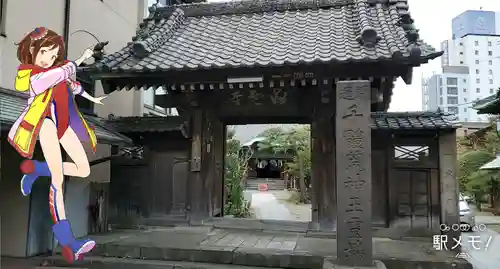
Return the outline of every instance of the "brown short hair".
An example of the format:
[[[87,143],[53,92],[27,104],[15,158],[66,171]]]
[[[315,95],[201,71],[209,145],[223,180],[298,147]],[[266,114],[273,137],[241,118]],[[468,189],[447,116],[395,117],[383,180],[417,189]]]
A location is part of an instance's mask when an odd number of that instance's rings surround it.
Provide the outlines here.
[[[18,60],[23,64],[34,64],[35,58],[39,51],[43,47],[50,47],[54,46],[59,47],[58,55],[55,61],[54,60],[54,65],[61,65],[64,61],[65,47],[63,38],[55,32],[51,30],[44,27],[37,27],[32,31],[25,36],[20,42],[16,44],[18,46],[17,53]],[[33,54],[30,52],[30,48],[33,48]]]

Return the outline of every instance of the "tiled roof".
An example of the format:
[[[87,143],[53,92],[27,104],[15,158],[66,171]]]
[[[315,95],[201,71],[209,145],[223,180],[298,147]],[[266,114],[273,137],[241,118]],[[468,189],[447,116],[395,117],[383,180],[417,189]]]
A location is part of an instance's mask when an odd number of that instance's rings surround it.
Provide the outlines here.
[[[26,95],[10,90],[0,89],[0,121],[2,129],[9,129],[10,127],[22,112],[26,104]],[[84,117],[89,123],[95,127],[95,132],[99,142],[111,144],[124,144],[131,145],[133,141],[129,138],[112,130],[98,117],[90,115],[84,115]]]
[[[482,99],[479,100],[474,103],[473,108],[474,109],[478,110],[477,114],[500,114],[500,92],[496,93],[498,94],[491,95]]]
[[[133,133],[156,132],[162,132],[181,131],[187,121],[186,117],[176,116],[169,116],[165,117],[159,116],[147,116],[143,117],[122,117],[110,120],[107,120],[107,124],[111,125],[116,130],[123,133]]]
[[[372,128],[377,129],[390,129],[394,130],[415,129],[455,129],[460,127],[457,117],[453,114],[438,112],[372,112],[373,123]]]
[[[202,3],[150,8],[151,15],[141,23],[137,34],[127,46],[118,52],[105,56],[103,60],[95,65],[100,72],[159,71],[292,65],[306,63],[369,62],[379,60],[395,61],[412,66],[416,66],[440,56],[443,52],[438,52],[421,40],[409,14],[407,0],[259,0],[255,1],[233,1],[221,3]]]

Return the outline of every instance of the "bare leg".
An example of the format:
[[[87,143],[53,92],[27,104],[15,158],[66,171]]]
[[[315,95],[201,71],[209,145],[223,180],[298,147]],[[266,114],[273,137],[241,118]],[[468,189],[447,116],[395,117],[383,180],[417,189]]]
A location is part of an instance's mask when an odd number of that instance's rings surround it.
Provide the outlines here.
[[[57,129],[53,121],[48,119],[45,119],[42,124],[39,134],[40,143],[43,153],[51,174],[51,184],[52,184],[50,192],[51,197],[50,202],[55,204],[50,206],[53,217],[56,222],[60,220],[66,219],[63,195],[63,183],[64,181],[62,155],[57,134]]]
[[[64,162],[63,167],[63,171],[65,175],[74,176],[84,178],[88,177],[90,173],[90,168],[88,159],[85,151],[78,137],[74,131],[69,127],[61,138],[60,143],[71,159],[72,159],[73,163],[68,162]]]
[[[63,183],[64,179],[63,170],[67,168],[70,175],[75,176],[88,176],[90,169],[88,164],[79,166],[83,159],[77,154],[81,154],[78,147],[68,146],[67,142],[80,146],[86,161],[86,155],[81,145],[80,141],[72,141],[74,133],[71,129],[67,130],[65,135],[59,140],[57,134],[57,129],[53,121],[45,119],[43,123],[39,134],[40,142],[52,179],[50,191],[49,207],[55,223],[52,229],[55,237],[59,242],[62,247],[62,254],[66,261],[71,263],[82,258],[84,254],[92,250],[95,245],[94,241],[86,239],[75,239],[69,222],[66,218],[63,194]],[[60,144],[61,142],[77,165],[68,162],[63,165]]]

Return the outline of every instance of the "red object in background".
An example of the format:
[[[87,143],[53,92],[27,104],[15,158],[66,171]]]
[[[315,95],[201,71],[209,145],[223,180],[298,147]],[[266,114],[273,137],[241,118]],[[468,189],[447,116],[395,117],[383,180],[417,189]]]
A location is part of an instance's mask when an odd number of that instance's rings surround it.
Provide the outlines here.
[[[268,191],[268,185],[266,184],[259,184],[258,186],[258,190],[261,191]]]

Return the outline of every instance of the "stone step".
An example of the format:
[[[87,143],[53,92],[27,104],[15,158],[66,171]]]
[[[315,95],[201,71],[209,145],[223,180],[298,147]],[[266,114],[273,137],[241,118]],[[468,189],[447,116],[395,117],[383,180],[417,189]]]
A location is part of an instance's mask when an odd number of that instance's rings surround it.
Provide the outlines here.
[[[323,256],[318,256],[305,253],[301,253],[290,251],[271,249],[239,248],[219,246],[202,246],[190,249],[182,248],[160,247],[143,247],[139,246],[108,243],[109,244],[98,244],[96,248],[90,253],[88,258],[94,257],[105,258],[124,258],[142,260],[166,260],[174,262],[180,261],[185,262],[210,264],[211,266],[220,265],[225,265],[230,267],[193,267],[196,268],[242,268],[284,268],[307,269],[322,269],[324,260]],[[177,268],[185,268],[183,267],[174,267]]]
[[[257,190],[260,183],[261,184],[267,184],[268,186],[268,190],[283,190],[286,188],[284,180],[274,180],[268,179],[270,180],[264,179],[248,179],[246,182],[246,188],[250,190]]]
[[[59,268],[88,269],[263,269],[263,267],[257,267],[221,264],[206,263],[159,260],[150,260],[126,258],[102,257],[87,257],[82,261],[76,261],[72,264],[68,264],[61,256],[52,256],[43,258],[47,265],[53,267],[35,267],[42,269]],[[281,268],[271,268],[267,267],[266,269],[283,269]]]

